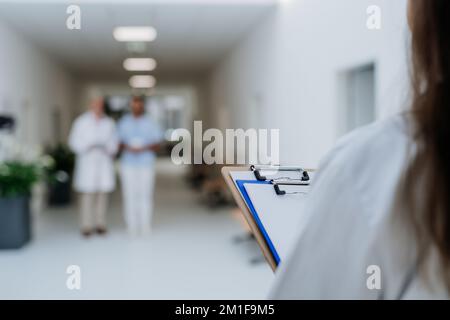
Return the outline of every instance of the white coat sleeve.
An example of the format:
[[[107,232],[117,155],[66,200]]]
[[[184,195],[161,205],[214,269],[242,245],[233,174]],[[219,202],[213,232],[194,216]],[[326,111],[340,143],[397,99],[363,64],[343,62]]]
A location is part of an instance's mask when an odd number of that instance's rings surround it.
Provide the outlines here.
[[[412,156],[409,134],[402,116],[389,119],[358,130],[341,139],[335,148],[323,162],[315,179],[305,208],[309,221],[298,238],[286,260],[282,261],[270,297],[277,299],[391,299],[442,297],[448,298],[448,294],[437,267],[439,260],[430,258],[431,270],[417,270],[418,258],[417,237],[416,230],[409,211],[405,208],[402,194],[404,171]]]
[[[372,291],[367,288],[367,267],[378,260],[375,253],[370,256],[371,236],[371,229],[359,196],[352,186],[351,179],[352,171],[347,169],[331,154],[317,175],[309,197],[306,212],[309,217],[307,226],[293,246],[287,259],[281,262],[274,285],[268,298],[275,299],[375,299],[379,297],[380,292]]]

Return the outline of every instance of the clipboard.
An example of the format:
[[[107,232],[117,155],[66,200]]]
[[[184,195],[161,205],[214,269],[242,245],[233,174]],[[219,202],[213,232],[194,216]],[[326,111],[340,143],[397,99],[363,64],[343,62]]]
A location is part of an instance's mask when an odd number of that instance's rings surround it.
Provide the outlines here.
[[[291,216],[289,219],[295,220],[292,215],[301,210],[299,203],[292,200],[294,198],[298,199],[302,195],[306,195],[308,190],[302,190],[302,188],[309,188],[309,181],[302,180],[303,173],[299,174],[300,170],[293,170],[288,172],[296,172],[296,176],[285,177],[284,171],[283,174],[284,179],[268,180],[258,179],[255,173],[255,168],[243,167],[222,167],[222,174],[237,204],[244,216],[263,254],[273,271],[275,271],[282,259],[286,254],[287,242],[291,241],[300,230],[292,230],[287,232],[289,236],[275,232],[267,229],[268,225],[274,222],[273,218],[277,219],[276,215],[279,210],[280,203],[284,206],[289,203],[290,207],[287,211]],[[293,223],[286,228],[295,228],[296,223]]]
[[[244,216],[245,219],[249,226],[251,231],[257,242],[266,260],[274,272],[277,268],[277,264],[263,235],[254,219],[252,214],[243,197],[237,185],[234,181],[231,175],[232,172],[241,173],[243,176],[246,175],[250,178],[252,177],[252,171],[250,171],[248,167],[223,167],[221,171],[226,183],[232,194],[233,198]],[[256,177],[254,180],[256,181]]]

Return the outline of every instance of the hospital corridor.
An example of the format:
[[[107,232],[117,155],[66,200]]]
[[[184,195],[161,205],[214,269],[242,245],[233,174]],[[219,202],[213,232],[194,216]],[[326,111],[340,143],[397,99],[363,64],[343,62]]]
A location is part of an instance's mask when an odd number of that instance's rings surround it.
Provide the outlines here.
[[[77,228],[77,213],[75,207],[45,210],[36,217],[35,236],[33,243],[20,251],[2,252],[0,259],[2,267],[0,299],[206,299],[263,299],[273,276],[269,267],[263,262],[252,264],[250,258],[261,258],[256,244],[250,241],[236,242],[242,236],[239,222],[232,218],[227,208],[211,212],[199,203],[198,195],[186,188],[186,182],[178,180],[183,176],[183,168],[174,167],[170,162],[163,160],[157,164],[157,181],[154,229],[149,237],[132,239],[125,233],[119,195],[114,195],[108,215],[110,233],[107,237],[87,240],[80,237]],[[65,285],[66,266],[76,264],[84,270],[81,291],[68,291]],[[214,273],[220,270],[227,272],[224,277],[217,278]]]
[[[95,300],[263,300],[274,296],[295,297],[296,284],[277,275],[290,253],[315,254],[327,252],[323,258],[331,259],[336,250],[294,249],[294,244],[308,227],[309,216],[303,208],[322,165],[329,165],[348,182],[362,176],[360,165],[376,157],[340,169],[327,157],[342,137],[402,113],[410,100],[408,65],[410,35],[407,20],[408,0],[16,0],[0,0],[0,300],[30,299]],[[310,243],[326,244],[341,225],[341,219],[318,240]],[[308,272],[298,274],[314,280],[314,268],[331,272],[321,260]],[[319,204],[344,208],[339,197]],[[381,293],[369,289],[368,297],[384,297]],[[329,189],[319,185],[340,195],[348,188]],[[371,197],[364,185],[361,200]],[[353,262],[343,253],[342,265]]]

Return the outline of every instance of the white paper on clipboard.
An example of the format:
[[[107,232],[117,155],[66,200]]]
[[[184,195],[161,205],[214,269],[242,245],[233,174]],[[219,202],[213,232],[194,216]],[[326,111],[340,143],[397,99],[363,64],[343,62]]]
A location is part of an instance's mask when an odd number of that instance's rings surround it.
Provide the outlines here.
[[[293,242],[306,226],[308,218],[304,209],[305,204],[310,187],[308,186],[283,186],[283,188],[288,194],[281,196],[276,194],[274,190],[274,186],[270,184],[249,184],[243,184],[261,221],[282,262],[286,257]]]

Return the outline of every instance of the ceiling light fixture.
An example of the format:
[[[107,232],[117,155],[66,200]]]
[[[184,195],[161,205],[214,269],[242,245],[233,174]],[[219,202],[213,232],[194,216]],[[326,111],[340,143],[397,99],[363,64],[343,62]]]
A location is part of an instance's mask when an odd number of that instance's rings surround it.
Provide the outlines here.
[[[157,64],[154,58],[128,58],[124,60],[123,65],[124,69],[128,71],[152,71],[156,68]]]
[[[141,89],[151,88],[155,86],[156,82],[156,78],[150,75],[135,75],[129,78],[129,84],[132,88]]]
[[[151,42],[155,40],[157,36],[157,32],[155,28],[148,26],[124,26],[120,27],[116,27],[113,32],[114,39],[120,42]]]

